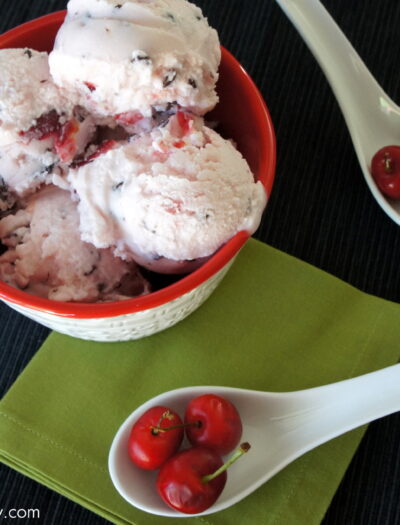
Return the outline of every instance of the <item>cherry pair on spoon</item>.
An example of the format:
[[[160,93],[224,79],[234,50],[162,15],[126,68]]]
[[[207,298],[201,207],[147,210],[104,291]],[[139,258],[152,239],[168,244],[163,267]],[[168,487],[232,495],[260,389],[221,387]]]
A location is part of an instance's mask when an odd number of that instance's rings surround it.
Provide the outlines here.
[[[251,452],[242,460],[230,466],[227,482],[218,500],[200,515],[210,514],[227,508],[249,495],[290,463],[303,454],[333,438],[376,419],[400,411],[400,364],[373,373],[325,386],[290,393],[273,393],[217,386],[202,386],[182,388],[161,394],[141,405],[124,422],[114,438],[109,455],[109,472],[114,485],[123,498],[135,507],[150,513],[163,516],[180,517],[185,515],[166,506],[154,489],[158,472],[136,468],[129,458],[128,445],[132,424],[145,412],[156,405],[167,406],[182,414],[190,400],[199,395],[212,393],[230,400],[238,410],[243,426],[243,435],[251,444]]]
[[[191,400],[185,410],[184,423],[176,411],[162,405],[156,405],[144,412],[133,425],[128,439],[128,453],[133,463],[141,469],[152,470],[160,469],[155,486],[163,501],[172,508],[187,514],[195,514],[205,511],[217,500],[225,486],[227,478],[227,469],[251,447],[248,443],[243,443],[225,464],[221,456],[230,453],[238,444],[242,434],[242,425],[240,416],[234,405],[228,400],[214,394],[203,394]],[[178,453],[184,437],[184,431],[192,447]]]

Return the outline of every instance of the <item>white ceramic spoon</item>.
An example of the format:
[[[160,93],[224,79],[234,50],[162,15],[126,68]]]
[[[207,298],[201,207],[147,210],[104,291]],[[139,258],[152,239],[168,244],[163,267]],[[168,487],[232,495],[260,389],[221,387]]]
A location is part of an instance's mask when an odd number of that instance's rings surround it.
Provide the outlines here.
[[[236,503],[251,493],[290,463],[308,451],[350,430],[376,419],[400,410],[400,364],[376,372],[329,385],[290,393],[272,393],[217,386],[204,386],[183,388],[164,393],[150,400],[135,410],[122,425],[114,438],[109,455],[109,472],[117,490],[133,506],[156,515],[180,517],[188,516],[170,509],[160,498],[155,488],[156,472],[143,471],[132,464],[128,455],[128,439],[132,425],[146,410],[156,405],[164,405],[177,411],[182,415],[189,400],[204,393],[214,393],[227,398],[235,404],[242,418],[243,428],[242,440],[251,443],[251,450],[229,469],[227,483],[220,497],[215,504],[201,515],[218,512]]]
[[[317,0],[276,0],[296,28],[323,70],[337,99],[346,122],[366,181],[375,199],[390,218],[400,225],[400,201],[395,201],[385,198],[375,184],[370,172],[370,165],[373,155],[382,147],[390,145],[400,145],[400,109],[381,88],[340,29],[321,3]]]

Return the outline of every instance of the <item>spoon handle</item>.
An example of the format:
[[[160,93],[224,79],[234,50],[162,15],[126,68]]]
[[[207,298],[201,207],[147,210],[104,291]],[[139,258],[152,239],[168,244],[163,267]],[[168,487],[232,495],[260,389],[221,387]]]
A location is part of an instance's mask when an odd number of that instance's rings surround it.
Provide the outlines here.
[[[296,28],[316,59],[327,78],[339,104],[353,140],[354,146],[361,165],[365,165],[365,158],[387,143],[394,135],[388,130],[388,118],[390,125],[391,113],[396,106],[381,88],[369,71],[346,37],[322,4],[317,0],[275,0],[279,5]],[[398,121],[393,118],[392,127],[395,132]],[[380,132],[371,130],[372,124],[378,128]]]
[[[372,421],[400,410],[400,363],[393,366],[371,373],[336,383],[293,393],[297,406],[303,408],[298,411],[294,410],[292,415],[288,414],[280,423],[280,431],[283,431],[284,437],[288,446],[299,455],[342,434]]]

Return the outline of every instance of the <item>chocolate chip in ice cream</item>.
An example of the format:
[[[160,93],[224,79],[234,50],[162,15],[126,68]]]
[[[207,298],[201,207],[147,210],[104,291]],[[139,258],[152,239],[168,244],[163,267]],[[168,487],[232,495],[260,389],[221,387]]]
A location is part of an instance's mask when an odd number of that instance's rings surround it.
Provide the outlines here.
[[[10,191],[3,177],[0,174],[0,218],[4,217],[13,211],[15,207],[17,200],[16,196]]]
[[[123,181],[120,182],[112,186],[112,191],[116,191],[122,187],[124,183],[123,182]]]
[[[163,80],[163,87],[165,88],[169,86],[173,83],[177,76],[177,74],[176,70],[169,70]]]
[[[132,57],[131,62],[133,63],[138,61],[144,63],[148,65],[151,64],[151,59],[149,55],[141,51],[139,51]]]
[[[93,274],[96,270],[97,269],[97,265],[93,265],[91,269],[89,271],[85,272],[84,273],[85,276],[89,276]]]

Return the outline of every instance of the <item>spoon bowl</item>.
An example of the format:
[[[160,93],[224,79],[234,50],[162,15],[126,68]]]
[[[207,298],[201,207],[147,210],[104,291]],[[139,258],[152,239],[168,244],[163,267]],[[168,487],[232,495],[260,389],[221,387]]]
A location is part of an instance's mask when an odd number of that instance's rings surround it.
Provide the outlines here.
[[[135,507],[153,514],[172,517],[183,517],[188,516],[169,508],[160,498],[155,487],[157,472],[141,470],[131,462],[128,453],[128,440],[132,425],[145,411],[156,405],[164,405],[183,415],[188,402],[195,397],[207,393],[213,393],[229,399],[239,411],[243,425],[242,440],[251,443],[251,448],[244,458],[229,467],[227,484],[216,503],[200,515],[205,515],[220,511],[240,501],[301,455],[321,444],[350,430],[376,419],[400,410],[400,364],[382,370],[333,384],[295,392],[276,393],[217,386],[200,386],[183,388],[170,391],[153,398],[136,409],[124,422],[114,438],[109,455],[109,472],[114,485],[123,498]]]
[[[391,145],[400,145],[400,107],[394,103],[377,82],[341,30],[319,0],[276,0],[289,19],[298,31],[324,72],[338,102],[350,133],[365,180],[375,199],[387,215],[396,223],[400,225],[400,202],[388,198],[380,192],[370,172],[371,160],[375,153],[383,147]]]

